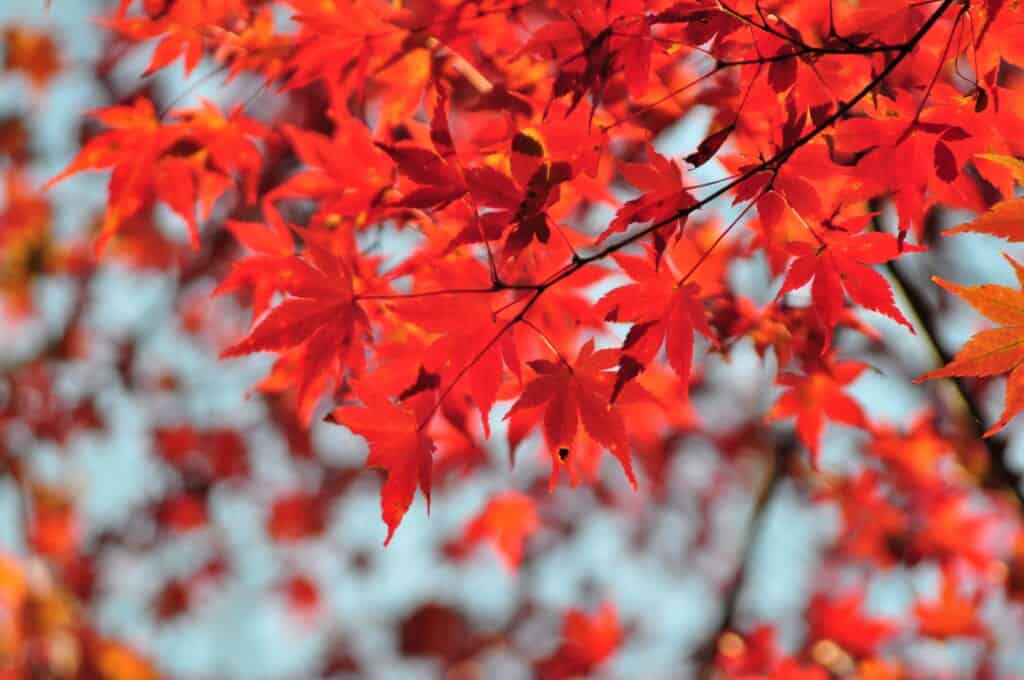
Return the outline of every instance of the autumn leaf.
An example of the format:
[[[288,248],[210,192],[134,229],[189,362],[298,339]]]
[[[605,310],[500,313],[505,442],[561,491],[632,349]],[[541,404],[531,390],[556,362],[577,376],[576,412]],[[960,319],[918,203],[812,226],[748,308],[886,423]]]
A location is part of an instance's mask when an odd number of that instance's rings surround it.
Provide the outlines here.
[[[618,353],[614,350],[594,350],[594,343],[591,339],[581,349],[576,361],[571,366],[561,361],[535,360],[527,363],[539,376],[528,384],[505,418],[512,418],[523,411],[544,408],[543,434],[552,456],[553,465],[551,479],[552,487],[558,482],[560,464],[572,453],[573,443],[581,424],[588,436],[612,452],[620,462],[627,477],[634,488],[638,485],[632,467],[629,441],[624,421],[617,405],[609,402],[615,377],[607,371],[616,364]]]
[[[369,445],[368,466],[385,470],[386,478],[381,490],[382,517],[389,530],[383,544],[387,545],[412,502],[418,486],[426,498],[429,513],[434,444],[419,425],[428,414],[424,408],[412,410],[397,406],[388,399],[365,389],[358,393],[365,407],[344,406],[335,409],[330,416],[333,422],[347,427],[354,433],[365,438]]]
[[[23,27],[8,27],[3,30],[2,41],[4,56],[4,61],[0,64],[0,68],[11,71],[22,72],[29,78],[35,88],[41,89],[62,69],[61,56],[51,36],[47,33]]]
[[[562,626],[562,642],[552,655],[535,663],[536,676],[544,680],[566,680],[570,678],[584,676],[592,672],[616,652],[624,637],[623,631],[614,606],[607,602],[597,612],[590,614],[578,609],[571,609],[565,613]]]
[[[138,41],[160,38],[143,75],[149,75],[168,66],[183,56],[186,76],[198,65],[203,56],[206,44],[207,26],[238,19],[231,2],[211,2],[203,0],[179,0],[168,5],[166,12],[161,12],[159,18],[125,16],[122,9],[114,18],[102,19],[102,23],[125,36]]]
[[[943,232],[943,235],[948,235],[968,232],[985,234],[1005,239],[1011,242],[1024,242],[1024,199],[1011,199],[996,204],[989,210],[971,222],[961,224]]]
[[[1024,185],[1024,160],[1015,157],[1000,154],[984,153],[980,153],[975,156],[1000,165],[1010,170],[1013,180],[1020,184]]]
[[[817,246],[806,242],[789,243],[789,251],[796,256],[790,266],[777,298],[811,283],[812,304],[826,334],[826,341],[821,352],[826,353],[831,345],[832,332],[843,314],[845,294],[865,308],[878,312],[901,324],[913,333],[913,327],[895,304],[892,291],[884,276],[869,266],[889,262],[905,253],[925,250],[924,247],[902,243],[894,236],[877,232],[857,233],[856,226],[849,232],[842,228],[822,230],[818,235],[820,242]]]
[[[942,639],[960,636],[976,637],[986,635],[986,628],[979,613],[979,598],[965,596],[960,593],[960,582],[949,567],[942,572],[942,582],[938,599],[916,603],[913,614],[917,620],[920,633],[925,636]]]
[[[318,221],[334,220],[346,215],[349,219],[367,221],[374,210],[383,207],[380,201],[382,182],[391,178],[394,164],[388,155],[375,145],[368,129],[359,122],[347,119],[338,124],[330,137],[297,126],[283,125],[281,130],[305,168],[294,174],[265,194],[265,202],[270,204],[287,199],[314,200],[318,202]]]
[[[950,363],[943,367],[929,372],[916,379],[915,382],[952,377],[986,377],[1007,374],[1007,382],[1004,409],[998,421],[982,435],[988,437],[1002,430],[1011,419],[1024,410],[1024,291],[993,284],[974,286],[962,286],[934,276],[932,281],[962,298],[988,319],[1004,326],[977,332],[961,349]],[[1004,253],[1005,258],[1015,270],[1019,284],[1024,288],[1024,266]]]
[[[620,163],[620,172],[635,186],[646,193],[628,202],[620,208],[606,230],[599,235],[596,243],[601,243],[611,235],[626,230],[631,223],[645,222],[660,223],[695,205],[696,201],[683,186],[681,170],[676,164],[655,151],[649,144],[646,151],[650,164],[634,163]],[[685,222],[685,214],[675,222],[667,224],[664,229],[667,235],[681,230]]]
[[[865,591],[861,589],[853,589],[847,594],[832,598],[821,595],[816,596],[811,602],[808,614],[809,623],[814,635],[821,639],[832,640],[849,653],[858,657],[871,656],[889,638],[898,632],[899,626],[893,621],[870,616],[865,611]]]
[[[267,521],[267,531],[272,539],[279,542],[294,542],[318,536],[324,531],[327,522],[325,499],[316,494],[303,491],[298,491],[281,496],[272,503]]]
[[[453,141],[447,120],[446,99],[442,93],[438,98],[431,124],[431,140],[436,150],[406,144],[391,146],[378,141],[376,145],[390,156],[395,163],[400,173],[420,186],[405,195],[398,203],[403,206],[422,209],[429,208],[440,209],[464,195],[468,190],[457,158]]]
[[[858,378],[865,368],[864,363],[852,362],[837,362],[828,369],[817,370],[807,375],[787,374],[779,376],[778,382],[788,388],[780,397],[769,413],[770,418],[797,417],[796,429],[799,438],[810,451],[812,466],[817,467],[820,450],[820,439],[826,418],[856,427],[864,427],[867,421],[862,409],[856,401],[844,392],[844,388]]]
[[[703,165],[707,162],[715,155],[731,134],[735,128],[735,122],[711,134],[700,143],[696,151],[686,156],[685,160],[695,168]]]
[[[142,209],[152,192],[152,176],[158,157],[175,143],[181,134],[179,129],[161,126],[152,103],[147,98],[139,97],[130,105],[116,106],[94,111],[90,114],[111,129],[90,139],[66,168],[47,182],[43,189],[48,189],[72,175],[81,172],[113,168],[108,189],[108,202],[104,221],[96,246],[97,252],[116,231],[124,220]]]
[[[314,260],[316,266],[298,257],[285,257],[286,268],[275,267],[264,270],[264,276],[269,277],[275,289],[290,296],[259,319],[248,335],[223,351],[221,357],[236,357],[255,352],[296,350],[298,369],[297,391],[301,418],[308,423],[327,378],[342,375],[347,368],[361,369],[365,362],[361,342],[369,328],[369,320],[358,304],[353,293],[351,273],[342,259],[325,252],[313,243],[307,243],[307,251]],[[258,259],[256,263],[277,262],[275,255],[270,260]],[[252,280],[259,282],[262,278],[258,276]]]
[[[455,394],[469,396],[479,410],[485,436],[490,436],[490,412],[498,396],[506,366],[515,372],[519,371],[518,353],[513,333],[501,332],[507,322],[495,314],[488,299],[482,296],[456,296],[445,295],[394,305],[397,315],[439,336],[430,343],[423,357],[423,365],[428,372],[439,377],[438,387],[453,389]]]
[[[140,96],[131,104],[98,109],[89,114],[111,129],[90,139],[67,167],[47,182],[47,189],[79,172],[111,169],[107,207],[95,247],[98,253],[128,219],[138,214],[156,199],[163,201],[186,223],[193,248],[199,248],[199,226],[196,214],[197,203],[202,220],[209,217],[217,200],[233,186],[237,178],[242,180],[250,197],[255,198],[258,176],[262,166],[260,154],[254,140],[265,138],[270,133],[264,126],[244,116],[239,107],[226,117],[211,102],[204,102],[201,108],[174,112],[177,122],[167,123],[160,120],[151,101]]]
[[[620,363],[619,378],[612,396],[616,398],[625,381],[639,373],[639,369],[652,361],[664,343],[669,363],[685,388],[689,383],[693,360],[695,330],[715,344],[716,340],[707,318],[707,313],[701,300],[699,287],[693,283],[680,284],[670,265],[672,258],[670,254],[667,262],[657,268],[651,264],[649,257],[617,255],[615,260],[635,282],[611,291],[598,301],[597,308],[608,321],[633,322],[621,348],[623,359]]]
[[[540,528],[540,520],[534,501],[531,497],[519,492],[505,492],[494,496],[466,527],[459,542],[460,549],[469,549],[483,541],[489,541],[493,544],[503,562],[510,571],[516,571],[522,560],[525,543],[532,534]]]

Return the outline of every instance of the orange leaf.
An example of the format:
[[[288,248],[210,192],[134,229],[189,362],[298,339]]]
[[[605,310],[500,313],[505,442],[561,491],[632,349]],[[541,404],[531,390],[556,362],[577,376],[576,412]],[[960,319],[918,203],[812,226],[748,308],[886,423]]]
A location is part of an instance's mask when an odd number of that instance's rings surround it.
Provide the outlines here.
[[[972,222],[961,224],[943,232],[943,235],[947,235],[968,232],[987,234],[1008,240],[1012,242],[1024,242],[1024,199],[1011,199],[997,204]]]
[[[964,299],[990,320],[1008,326],[979,331],[965,344],[950,363],[943,367],[929,372],[916,379],[916,383],[933,379],[962,376],[967,377],[984,377],[1008,374],[1004,409],[998,421],[983,434],[987,437],[998,432],[1015,416],[1024,409],[1024,323],[1024,291],[996,285],[962,286],[933,277],[934,282]],[[1024,287],[1024,267],[1008,256],[1004,254],[1017,273],[1019,279]]]
[[[483,540],[491,541],[507,567],[512,571],[516,571],[522,560],[524,543],[540,526],[539,516],[532,498],[520,492],[504,492],[493,497],[486,506],[465,529],[460,543],[465,547],[471,547]]]

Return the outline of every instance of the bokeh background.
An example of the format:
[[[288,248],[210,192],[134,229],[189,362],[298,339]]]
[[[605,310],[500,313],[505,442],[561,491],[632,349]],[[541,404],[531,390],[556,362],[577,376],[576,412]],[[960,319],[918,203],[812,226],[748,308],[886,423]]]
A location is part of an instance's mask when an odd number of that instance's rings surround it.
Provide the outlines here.
[[[270,356],[220,361],[217,353],[247,328],[247,311],[229,297],[210,298],[219,270],[210,252],[190,253],[183,224],[160,208],[131,244],[127,239],[93,265],[31,269],[15,247],[72,263],[90,259],[89,237],[106,199],[106,175],[78,175],[41,195],[38,188],[66,165],[94,125],[84,114],[142,89],[166,106],[191,107],[206,98],[224,105],[246,100],[249,111],[269,118],[286,100],[241,77],[226,87],[213,65],[205,63],[187,80],[178,65],[142,80],[152,45],[112,53],[107,33],[94,20],[111,6],[98,0],[7,0],[0,4],[0,28],[43,32],[53,40],[58,68],[40,83],[14,68],[0,73],[0,120],[27,133],[25,148],[8,145],[0,170],[24,179],[24,196],[9,179],[0,202],[5,294],[0,329],[4,451],[23,467],[21,483],[7,474],[0,482],[0,552],[32,561],[39,548],[26,533],[26,513],[51,501],[70,516],[60,528],[82,555],[73,588],[97,631],[144,651],[167,677],[252,680],[327,677],[417,678],[450,677],[529,678],[533,663],[559,646],[563,612],[575,606],[591,612],[613,602],[625,634],[617,654],[601,668],[603,677],[683,678],[697,667],[694,655],[716,634],[736,573],[743,573],[736,606],[738,625],[774,624],[784,649],[801,646],[807,634],[806,609],[813,594],[866,583],[866,609],[876,616],[905,621],[916,599],[939,592],[939,570],[926,563],[874,573],[823,566],[823,557],[842,529],[842,513],[805,480],[786,477],[766,488],[772,449],[786,444],[785,427],[764,425],[763,416],[776,397],[774,360],[745,345],[703,361],[703,381],[692,397],[693,432],[679,437],[659,479],[643,476],[635,494],[610,457],[598,486],[545,490],[548,468],[537,441],[528,442],[511,468],[501,422],[508,402],[495,409],[494,436],[472,476],[450,470],[436,486],[429,516],[419,496],[387,549],[379,509],[380,476],[364,469],[365,444],[341,427],[318,421],[308,435],[254,388],[270,366]],[[928,406],[925,392],[908,381],[937,364],[929,346],[880,316],[868,318],[883,339],[843,348],[874,366],[851,390],[874,420],[904,424]],[[494,494],[512,488],[538,497],[543,528],[529,540],[523,566],[515,573],[486,545],[452,558],[463,529]],[[906,274],[923,287],[932,266],[952,280],[1013,282],[994,249],[967,236],[927,256]],[[941,677],[970,677],[982,650],[971,640],[946,642],[908,641],[907,653]],[[1018,606],[996,601],[984,612],[1003,642],[997,646],[1002,678],[1024,670]],[[863,439],[851,430],[830,426],[823,447],[823,468],[838,475],[858,469]],[[655,140],[659,152],[682,157],[703,138],[708,122],[699,109]],[[733,274],[738,290],[763,305],[776,294],[761,262],[738,261]],[[977,329],[977,318],[956,306],[944,310],[945,342],[955,347]],[[305,532],[303,504],[326,486],[344,490],[317,508],[323,532]],[[409,234],[385,230],[382,249],[398,258],[410,247]],[[1013,527],[1001,521],[984,525],[982,541],[1012,541]],[[1010,464],[1021,467],[1018,426],[1010,433]],[[990,416],[998,412],[1002,387],[995,384],[986,398]],[[693,175],[697,181],[721,176],[722,168],[711,162]],[[28,214],[37,217],[35,237],[18,232]],[[216,239],[216,218],[204,227],[204,241]],[[202,508],[188,503],[201,488]],[[736,439],[748,427],[760,434]]]

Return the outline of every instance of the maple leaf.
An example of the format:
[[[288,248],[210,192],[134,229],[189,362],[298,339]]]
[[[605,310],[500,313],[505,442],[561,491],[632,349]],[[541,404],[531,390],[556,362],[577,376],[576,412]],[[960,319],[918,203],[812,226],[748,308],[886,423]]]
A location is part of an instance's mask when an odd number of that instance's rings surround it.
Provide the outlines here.
[[[844,392],[843,388],[858,378],[866,367],[861,362],[836,362],[829,367],[816,370],[807,375],[785,374],[779,376],[778,382],[788,388],[780,397],[769,413],[770,418],[797,417],[796,429],[798,436],[811,452],[812,466],[817,467],[819,455],[820,438],[826,417],[855,427],[866,427],[866,419],[860,405]]]
[[[539,131],[529,128],[518,132],[512,139],[509,154],[510,177],[489,166],[466,169],[465,176],[470,195],[477,204],[497,209],[481,216],[478,224],[470,224],[453,240],[452,247],[464,244],[497,239],[508,232],[504,248],[505,258],[514,257],[533,242],[547,244],[551,234],[547,209],[559,199],[561,184],[571,179],[574,172],[572,163],[562,160],[552,161]]]
[[[240,0],[178,0],[168,4],[166,12],[160,12],[160,18],[124,16],[124,6],[113,19],[100,19],[102,24],[136,41],[160,38],[144,74],[148,76],[176,61],[181,56],[185,57],[184,67],[186,76],[200,63],[204,53],[209,27],[244,19],[248,13],[248,8]]]
[[[600,243],[613,234],[626,230],[630,224],[638,222],[659,223],[670,218],[679,212],[696,204],[695,200],[683,186],[681,169],[677,165],[660,154],[648,144],[647,153],[650,164],[634,163],[619,163],[620,172],[635,186],[643,190],[645,194],[628,202],[620,208],[606,230],[599,235],[596,243]],[[682,230],[685,220],[685,215],[673,223],[668,224],[660,231],[666,234]]]
[[[735,124],[731,124],[711,134],[702,141],[695,152],[685,157],[685,160],[695,168],[699,167],[709,161],[718,151],[731,134],[735,128]]]
[[[921,634],[940,639],[963,636],[968,637],[984,637],[988,632],[980,617],[978,596],[968,597],[960,594],[959,581],[950,567],[943,570],[941,590],[938,599],[927,602],[920,602],[914,606],[914,614]]]
[[[669,363],[684,386],[689,384],[694,348],[694,331],[699,332],[714,344],[716,339],[708,323],[706,311],[699,297],[700,289],[695,283],[680,284],[670,267],[671,257],[664,267],[654,268],[649,258],[616,254],[616,261],[635,283],[612,290],[596,303],[597,310],[609,321],[634,321],[622,345],[619,376],[612,394],[614,400],[624,383],[633,377],[654,358],[664,343]]]
[[[121,222],[141,210],[147,203],[152,192],[153,170],[159,156],[176,142],[181,131],[174,127],[160,125],[152,103],[144,97],[139,97],[130,105],[110,107],[93,111],[88,114],[104,123],[110,130],[89,140],[65,169],[46,183],[43,189],[48,189],[72,175],[83,171],[113,168],[109,183],[107,209],[96,246],[97,252],[120,226]]]
[[[369,445],[368,466],[384,470],[387,476],[381,490],[382,517],[388,529],[384,545],[388,545],[412,501],[418,486],[426,498],[429,513],[434,444],[419,425],[429,414],[429,406],[423,400],[416,401],[413,409],[400,408],[388,399],[369,390],[356,390],[365,407],[338,407],[332,411],[331,420],[348,428],[354,433],[365,438]]]
[[[1010,156],[999,154],[983,153],[975,154],[975,158],[981,158],[985,160],[1002,166],[1010,170],[1011,178],[1018,183],[1024,185],[1024,160]]]
[[[156,198],[164,202],[187,224],[193,248],[199,248],[199,228],[196,216],[197,201],[202,219],[208,218],[216,201],[233,185],[232,173],[244,177],[248,198],[255,199],[262,158],[254,140],[265,138],[269,133],[265,127],[243,115],[239,107],[226,117],[211,103],[203,101],[202,108],[175,112],[176,123],[162,124],[148,98],[140,97],[131,104],[95,110],[89,114],[112,129],[89,140],[69,166],[45,184],[47,189],[76,173],[112,168],[107,208],[96,244],[97,253],[128,219],[138,214]]]
[[[430,332],[442,334],[427,347],[423,357],[423,367],[431,374],[439,377],[438,387],[451,387],[456,393],[468,395],[480,411],[485,436],[490,437],[490,411],[498,397],[505,365],[515,372],[519,371],[518,352],[513,333],[502,331],[506,322],[496,316],[489,301],[481,295],[446,296],[395,305],[395,312]]]
[[[985,234],[1005,239],[1011,242],[1024,242],[1024,199],[1011,199],[996,204],[989,210],[971,222],[961,224],[943,232],[943,235],[948,235],[968,232]]]
[[[850,593],[834,598],[828,598],[823,595],[817,596],[812,600],[808,614],[809,623],[816,637],[835,641],[841,648],[858,657],[869,656],[875,653],[880,645],[898,631],[898,626],[893,622],[868,616],[864,610],[865,591],[861,589],[853,589]]]
[[[2,67],[6,71],[22,72],[29,78],[36,89],[42,89],[61,69],[61,56],[52,38],[47,33],[20,27],[7,27],[3,29],[2,41],[4,56]]]
[[[270,209],[267,213],[267,224],[229,220],[224,224],[238,242],[257,253],[233,263],[230,271],[213,292],[213,296],[244,289],[251,289],[253,317],[261,317],[269,307],[273,296],[288,285],[289,281],[302,276],[307,264],[294,256],[294,240],[288,226],[276,210]]]
[[[869,559],[882,566],[891,566],[904,555],[893,556],[893,545],[901,545],[908,530],[909,520],[907,513],[894,506],[878,471],[868,468],[852,479],[844,480],[825,492],[824,496],[837,501],[843,517],[843,533],[840,544],[845,552],[857,559]]]
[[[236,106],[226,115],[218,109],[216,105],[205,99],[201,99],[199,108],[174,111],[174,118],[180,122],[182,136],[199,145],[209,158],[209,163],[202,163],[197,180],[204,209],[204,216],[208,216],[215,196],[210,196],[208,191],[202,191],[207,184],[218,181],[218,173],[225,177],[237,174],[243,178],[246,201],[256,203],[262,163],[262,157],[256,141],[265,142],[271,135],[269,128],[245,114],[243,106]]]
[[[506,492],[494,496],[465,529],[459,542],[461,548],[468,549],[485,540],[492,542],[503,562],[510,571],[516,571],[522,560],[525,541],[540,527],[540,519],[533,499],[525,494],[517,492]]]
[[[249,335],[222,351],[221,357],[235,357],[259,351],[297,351],[298,374],[297,391],[300,415],[305,424],[309,422],[326,378],[341,375],[346,368],[361,370],[365,362],[360,336],[369,332],[369,320],[356,301],[352,287],[352,274],[342,259],[330,254],[311,242],[307,242],[307,251],[314,260],[315,266],[298,257],[287,258],[286,277],[272,270],[265,273],[278,284],[278,289],[290,296],[268,312],[255,323]]]
[[[420,186],[403,197],[397,204],[407,207],[424,209],[429,208],[440,209],[464,195],[468,190],[461,167],[458,162],[453,141],[447,120],[446,99],[442,92],[438,98],[431,124],[431,137],[435,150],[406,144],[391,146],[377,141],[376,146],[388,154],[396,164],[400,173]]]
[[[552,655],[535,663],[535,671],[538,677],[544,680],[564,680],[587,675],[616,652],[623,639],[623,632],[614,606],[607,602],[598,611],[591,615],[579,609],[571,609],[564,614],[562,629],[562,642]]]
[[[925,412],[914,420],[906,433],[884,426],[875,429],[873,433],[873,441],[870,448],[871,452],[886,464],[890,471],[901,477],[902,481],[916,489],[925,490],[937,490],[945,485],[945,481],[937,474],[942,463],[952,455],[953,448],[949,442],[935,431],[933,414]]]
[[[295,542],[320,535],[325,529],[327,521],[325,499],[314,493],[300,491],[285,495],[275,500],[271,507],[267,522],[267,530],[272,539],[279,542]]]
[[[311,199],[319,202],[318,221],[346,216],[362,223],[369,222],[372,210],[379,205],[382,185],[391,176],[393,163],[386,153],[375,146],[367,128],[357,120],[343,119],[338,122],[331,137],[289,125],[284,125],[282,131],[305,167],[265,195],[264,202],[271,203],[284,199]]]
[[[619,461],[632,486],[636,488],[637,484],[631,462],[629,440],[623,419],[616,404],[610,403],[613,376],[606,371],[616,364],[618,352],[609,349],[594,351],[594,341],[590,340],[582,347],[574,364],[536,359],[527,363],[539,375],[524,388],[523,392],[505,417],[509,419],[526,410],[538,409],[544,405],[543,434],[552,455],[553,466],[550,484],[553,488],[559,478],[559,465],[571,452],[580,423],[589,437],[611,451]]]
[[[985,377],[1008,374],[1004,409],[997,422],[982,435],[988,437],[1002,430],[1012,418],[1024,410],[1024,291],[993,284],[962,286],[934,276],[932,281],[962,298],[988,319],[1005,326],[981,331],[973,336],[946,366],[929,372],[916,379],[916,383],[939,378],[958,377]],[[1004,257],[1013,267],[1020,285],[1024,290],[1024,266],[1004,253]]]
[[[881,313],[904,326],[914,334],[914,329],[895,305],[891,288],[883,276],[869,265],[881,264],[892,260],[907,252],[922,251],[924,247],[902,243],[894,236],[877,232],[857,233],[838,226],[819,232],[820,247],[804,242],[789,243],[789,251],[796,256],[791,265],[776,299],[811,282],[812,304],[826,333],[826,342],[822,349],[823,355],[830,348],[832,331],[842,317],[844,302],[844,291],[855,302],[868,309]],[[862,219],[855,218],[850,221],[856,231],[858,222],[867,223]]]
[[[231,81],[244,71],[260,72],[266,83],[271,83],[284,72],[295,49],[294,36],[276,33],[273,8],[267,4],[256,9],[249,21],[237,20],[235,31],[225,33],[221,36],[221,43],[215,54],[215,58],[229,66],[229,70],[226,80]]]

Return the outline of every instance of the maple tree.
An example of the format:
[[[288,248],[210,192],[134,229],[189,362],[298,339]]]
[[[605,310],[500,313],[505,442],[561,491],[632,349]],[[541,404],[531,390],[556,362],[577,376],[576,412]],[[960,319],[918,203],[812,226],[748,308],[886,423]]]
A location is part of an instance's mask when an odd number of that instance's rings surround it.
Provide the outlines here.
[[[614,0],[598,3],[540,0],[120,0],[95,7],[102,44],[82,76],[97,85],[96,101],[76,109],[75,153],[52,149],[32,118],[44,118],[73,62],[47,30],[13,22],[3,30],[3,74],[26,92],[26,112],[0,116],[0,294],[4,315],[0,461],[16,541],[0,554],[0,676],[120,679],[209,676],[216,666],[176,658],[141,631],[191,627],[209,602],[248,586],[247,601],[281,602],[301,630],[319,630],[324,647],[299,675],[372,677],[394,657],[429,658],[449,677],[587,676],[817,679],[1022,678],[1024,663],[1015,647],[1024,600],[1024,472],[1014,455],[1024,403],[1024,269],[1020,253],[993,257],[993,242],[1024,243],[1024,6],[1000,0]],[[570,550],[605,513],[617,517],[626,555],[703,577],[707,606],[690,632],[665,643],[671,625],[655,605],[690,608],[678,593],[646,600],[617,557],[597,556],[598,576],[556,602],[530,591],[547,556],[565,570],[588,557]],[[523,584],[492,619],[436,592],[396,615],[353,611],[371,573],[430,574],[438,560],[447,572]],[[757,583],[775,511],[787,503],[822,521],[790,620],[764,615]],[[89,467],[88,442],[119,437],[130,420],[146,464],[116,513],[73,477]],[[181,569],[145,576],[147,603],[127,626],[109,623],[135,572],[125,565],[191,546]],[[111,320],[117,275],[126,309],[149,276],[170,291],[160,313],[142,312],[128,331]],[[368,487],[383,527],[349,521]],[[244,372],[228,407],[216,407],[217,383]],[[107,181],[95,211],[82,199],[97,176]],[[360,627],[384,627],[373,644],[357,642]],[[466,493],[453,524],[435,517]],[[662,526],[683,515],[691,530]]]

